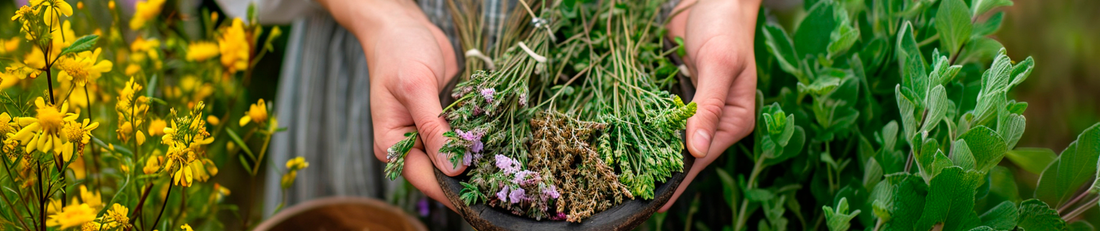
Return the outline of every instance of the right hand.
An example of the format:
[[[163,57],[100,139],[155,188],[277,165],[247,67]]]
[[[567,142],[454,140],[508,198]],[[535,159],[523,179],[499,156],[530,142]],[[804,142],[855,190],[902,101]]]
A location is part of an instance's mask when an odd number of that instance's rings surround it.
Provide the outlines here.
[[[450,176],[460,175],[467,167],[460,164],[455,169],[446,156],[437,151],[447,142],[442,133],[450,130],[447,121],[441,118],[442,106],[439,97],[441,89],[455,76],[458,70],[454,51],[449,41],[438,27],[433,25],[413,2],[380,1],[363,3],[346,0],[328,0],[322,2],[342,25],[358,37],[365,53],[370,79],[370,104],[374,133],[374,154],[379,160],[386,161],[386,149],[404,138],[405,133],[419,131],[420,138],[406,157],[403,175],[414,186],[430,197],[453,209],[453,205],[447,199],[435,177],[433,167]]]

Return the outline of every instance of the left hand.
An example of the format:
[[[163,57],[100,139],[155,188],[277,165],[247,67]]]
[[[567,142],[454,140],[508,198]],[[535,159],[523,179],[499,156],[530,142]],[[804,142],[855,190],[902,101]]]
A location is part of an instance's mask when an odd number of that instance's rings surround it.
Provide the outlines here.
[[[673,12],[684,10],[670,19],[667,25],[671,37],[683,37],[687,57],[682,57],[690,72],[693,83],[697,88],[693,101],[697,103],[698,109],[695,115],[688,119],[686,139],[688,149],[697,159],[673,196],[659,211],[666,212],[690,183],[704,168],[715,160],[730,146],[752,132],[755,124],[755,96],[757,79],[756,66],[753,45],[757,17],[761,0],[684,0],[677,5]]]

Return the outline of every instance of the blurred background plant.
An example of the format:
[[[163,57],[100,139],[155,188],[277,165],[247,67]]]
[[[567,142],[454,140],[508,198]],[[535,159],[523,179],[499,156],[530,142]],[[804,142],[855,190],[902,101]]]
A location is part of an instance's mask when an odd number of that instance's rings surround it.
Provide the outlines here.
[[[33,0],[0,2],[0,23],[0,66],[4,67],[0,76],[0,138],[5,172],[0,179],[0,196],[4,203],[0,215],[0,227],[6,230],[179,230],[208,230],[247,229],[267,214],[260,214],[259,191],[250,190],[262,186],[263,169],[272,168],[282,175],[284,188],[294,183],[297,171],[309,166],[305,159],[292,159],[284,168],[264,157],[272,134],[282,131],[263,98],[273,98],[277,73],[256,66],[279,66],[280,53],[261,60],[283,43],[280,39],[283,28],[259,26],[251,8],[247,18],[230,18],[189,1],[140,0],[134,1]]]

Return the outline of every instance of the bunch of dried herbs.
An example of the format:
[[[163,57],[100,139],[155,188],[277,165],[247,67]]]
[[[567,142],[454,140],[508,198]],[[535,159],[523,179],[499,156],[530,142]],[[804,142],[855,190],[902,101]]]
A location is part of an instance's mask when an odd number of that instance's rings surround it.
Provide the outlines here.
[[[675,172],[683,171],[682,153],[684,148],[681,133],[686,124],[686,119],[694,114],[695,104],[684,104],[681,99],[665,90],[674,84],[678,69],[666,60],[659,18],[661,1],[542,2],[538,1],[520,1],[511,15],[502,35],[491,44],[479,25],[476,1],[451,4],[463,49],[467,49],[466,76],[455,87],[451,96],[456,99],[442,113],[454,129],[444,134],[449,140],[440,151],[454,163],[469,166],[460,196],[466,204],[483,203],[536,219],[564,220],[577,222],[630,199],[652,199],[657,183],[666,181]],[[402,154],[409,149],[403,146],[392,155],[391,164],[400,166]],[[387,166],[388,174],[395,177],[400,168]],[[411,143],[415,135],[397,144]]]

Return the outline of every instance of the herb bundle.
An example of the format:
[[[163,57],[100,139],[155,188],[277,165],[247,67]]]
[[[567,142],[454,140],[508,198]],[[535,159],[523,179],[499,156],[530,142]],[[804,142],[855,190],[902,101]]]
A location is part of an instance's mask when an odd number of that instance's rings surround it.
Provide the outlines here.
[[[683,170],[682,154],[684,147],[680,132],[686,126],[686,119],[694,114],[695,104],[685,104],[678,97],[662,89],[672,86],[677,69],[666,60],[659,19],[660,1],[603,1],[599,3],[555,2],[551,4],[520,1],[495,48],[485,48],[486,40],[470,34],[480,34],[471,1],[452,5],[463,48],[468,49],[467,78],[457,84],[451,96],[457,100],[444,109],[443,115],[450,123],[453,130],[444,134],[449,140],[440,151],[456,164],[470,165],[460,196],[466,204],[483,203],[536,219],[564,220],[577,222],[630,199],[653,199],[656,184]],[[408,147],[394,147],[389,165],[399,165]],[[488,64],[481,49],[499,55]],[[387,166],[387,173],[395,177],[400,168]],[[410,143],[417,137],[411,136],[397,145]],[[485,68],[490,70],[472,70],[468,68]]]

